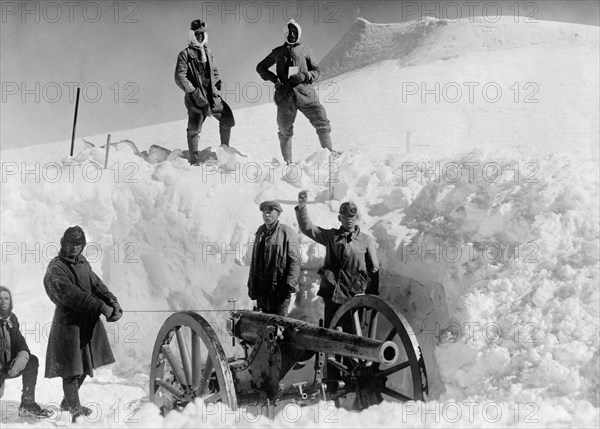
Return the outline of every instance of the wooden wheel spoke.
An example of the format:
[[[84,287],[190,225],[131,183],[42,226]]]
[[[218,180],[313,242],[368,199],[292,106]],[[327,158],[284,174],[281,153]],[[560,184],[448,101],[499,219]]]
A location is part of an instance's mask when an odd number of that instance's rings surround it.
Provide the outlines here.
[[[374,339],[376,339],[378,324],[378,314],[377,310],[373,309],[371,313],[371,316],[369,324],[369,338]]]
[[[170,346],[166,345],[162,345],[161,348],[169,363],[177,379],[182,386],[184,386],[188,384],[184,373],[179,363],[171,350]]]
[[[385,377],[401,370],[409,367],[410,365],[410,361],[406,361],[399,364],[383,370],[376,374],[376,377]]]
[[[222,399],[222,395],[220,391],[218,391],[204,398],[204,402],[207,403],[213,403],[218,401]]]
[[[183,396],[183,392],[178,389],[177,388],[161,379],[156,379],[154,383],[161,387],[162,387],[166,390],[175,395],[178,397],[182,397]]]
[[[358,310],[352,312],[352,316],[354,324],[355,334],[360,337],[362,337],[362,329],[360,320],[359,315],[359,311]]]
[[[384,341],[390,341],[396,336],[397,332],[395,328],[392,328],[391,330],[386,337]]]
[[[192,381],[192,369],[190,357],[186,342],[183,333],[183,326],[176,330],[176,336],[180,354],[183,366],[183,368],[187,383],[185,384],[190,384]]]
[[[193,332],[192,333],[192,390],[197,391],[200,385],[201,375],[202,371],[201,350],[201,340],[199,335]]]
[[[402,401],[412,401],[413,399],[403,394],[391,389],[387,387],[384,387],[381,393],[389,396],[395,399]]]
[[[212,374],[214,366],[211,357],[209,356],[204,367],[200,381],[198,391],[198,396],[203,396],[205,393],[208,387],[210,377]]]

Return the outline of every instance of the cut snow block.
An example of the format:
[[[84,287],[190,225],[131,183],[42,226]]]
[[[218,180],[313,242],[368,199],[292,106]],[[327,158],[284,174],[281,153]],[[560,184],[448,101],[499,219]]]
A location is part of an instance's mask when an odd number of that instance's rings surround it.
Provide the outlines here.
[[[162,162],[168,159],[171,152],[170,150],[157,145],[152,145],[149,149],[146,157],[145,158],[148,163],[154,164]]]

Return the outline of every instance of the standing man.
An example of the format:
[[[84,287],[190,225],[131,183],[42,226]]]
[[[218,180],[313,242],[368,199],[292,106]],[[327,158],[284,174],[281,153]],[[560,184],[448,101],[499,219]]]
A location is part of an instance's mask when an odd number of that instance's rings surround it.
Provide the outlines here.
[[[35,402],[35,389],[37,380],[39,363],[38,358],[30,352],[25,339],[21,333],[18,319],[13,312],[13,303],[11,291],[4,286],[0,286],[0,398],[3,394],[5,379],[21,377],[23,386],[20,406],[18,412],[20,416],[25,417],[45,418],[50,417],[53,413]]]
[[[358,207],[352,202],[345,202],[340,205],[338,219],[341,223],[340,228],[336,229],[326,229],[313,225],[309,218],[306,206],[307,198],[307,191],[301,191],[298,196],[298,205],[295,209],[300,230],[307,236],[326,248],[324,265],[319,271],[321,278],[320,288],[317,294],[323,298],[324,304],[324,326],[328,327],[336,311],[346,300],[355,295],[364,293],[378,295],[379,283],[379,264],[374,240],[360,231],[357,222],[359,218]]]
[[[279,222],[278,218],[282,211],[280,204],[275,201],[265,201],[260,204],[259,208],[262,213],[264,224],[259,227],[256,233],[254,242],[248,282],[248,293],[250,298],[257,301],[257,307],[265,313],[286,316],[291,299],[291,294],[296,292],[300,268],[300,261],[298,253],[298,243],[297,234],[288,226]]]
[[[208,35],[206,31],[206,24],[198,19],[191,22],[191,29],[188,35],[189,46],[178,55],[175,73],[175,82],[185,92],[184,103],[188,112],[187,139],[191,165],[200,165],[198,148],[199,136],[206,117],[213,115],[218,121],[221,145],[229,145],[231,129],[236,123],[231,109],[222,99],[220,95],[221,85],[222,84],[219,71],[211,50],[206,46]]]
[[[121,318],[123,311],[116,298],[92,270],[87,260],[81,254],[86,244],[84,231],[78,226],[67,228],[60,242],[61,248],[58,256],[49,262],[44,279],[44,285],[47,295],[56,306],[48,341],[45,375],[47,378],[62,377],[64,396],[60,409],[71,411],[73,423],[78,416],[91,414],[91,410],[81,405],[78,392],[87,375],[93,377],[93,369],[115,362],[111,349],[100,315],[104,315],[108,322],[116,322]]]
[[[332,151],[332,144],[330,135],[331,129],[325,108],[320,104],[318,97],[314,88],[314,84],[320,77],[319,65],[314,58],[312,50],[299,42],[301,35],[301,27],[292,19],[286,25],[284,31],[285,43],[275,49],[257,65],[256,69],[262,80],[274,82],[276,89],[274,99],[277,106],[277,115],[278,133],[282,155],[287,164],[292,163],[292,146],[293,126],[298,109],[304,114],[316,130],[321,146]],[[276,73],[271,72],[269,68],[276,64]]]

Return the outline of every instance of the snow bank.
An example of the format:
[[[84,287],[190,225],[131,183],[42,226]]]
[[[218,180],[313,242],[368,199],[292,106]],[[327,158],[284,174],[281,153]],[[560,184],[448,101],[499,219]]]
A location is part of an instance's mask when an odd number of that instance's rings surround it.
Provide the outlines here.
[[[423,346],[432,389],[431,396],[442,402],[414,405],[385,404],[361,414],[359,419],[378,416],[381,408],[399,414],[411,424],[419,424],[424,406],[462,413],[459,422],[475,424],[495,419],[492,409],[504,413],[497,425],[508,425],[516,411],[541,419],[543,407],[560,407],[569,423],[575,417],[591,424],[598,415],[598,222],[598,166],[575,155],[529,156],[526,172],[523,154],[469,152],[451,159],[401,158],[391,155],[382,161],[365,162],[362,152],[350,151],[337,158],[333,202],[327,199],[327,182],[319,171],[329,161],[324,150],[289,170],[280,165],[265,165],[229,150],[217,150],[220,162],[193,169],[181,157],[151,165],[127,150],[113,152],[114,169],[102,171],[96,167],[104,152],[94,147],[55,167],[64,174],[55,181],[48,172],[38,183],[33,176],[10,175],[2,193],[4,258],[2,282],[14,290],[17,314],[23,322],[32,351],[44,361],[48,325],[54,308],[44,295],[41,279],[64,228],[75,223],[83,226],[88,236],[87,255],[95,269],[121,301],[126,312],[123,320],[107,327],[118,363],[98,374],[109,381],[132,380],[144,397],[152,344],[162,323],[173,310],[196,310],[221,327],[231,305],[228,300],[237,299],[236,308],[251,306],[246,294],[249,243],[261,220],[257,204],[264,199],[277,199],[285,206],[281,221],[297,228],[292,208],[299,188],[308,188],[315,203],[308,208],[315,224],[334,227],[340,200],[354,199],[362,212],[361,228],[376,238],[382,263],[382,295],[406,314]],[[322,311],[314,294],[317,283],[314,271],[322,264],[324,250],[304,236],[300,239],[305,269],[301,277],[301,291],[292,310],[296,317],[316,321]],[[491,402],[477,420],[468,422],[469,402]],[[84,386],[83,398],[101,396],[100,379]],[[203,406],[186,417],[168,417],[164,424],[187,425]],[[7,397],[18,397],[16,382],[7,388]],[[59,388],[57,380],[44,380],[41,386]],[[42,398],[49,400],[50,392],[42,388]],[[339,409],[340,423],[349,416]]]

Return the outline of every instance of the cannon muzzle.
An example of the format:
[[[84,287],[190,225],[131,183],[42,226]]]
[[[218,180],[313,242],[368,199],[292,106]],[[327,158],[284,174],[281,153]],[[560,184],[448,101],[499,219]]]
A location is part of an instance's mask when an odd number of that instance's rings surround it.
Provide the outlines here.
[[[314,352],[321,352],[372,361],[392,366],[398,358],[399,352],[398,347],[393,341],[382,341],[326,328],[322,328],[307,322],[281,316],[251,311],[238,311],[232,313],[233,325],[231,331],[234,336],[254,345],[261,340],[272,342],[279,341],[280,343],[289,342],[299,348]]]

